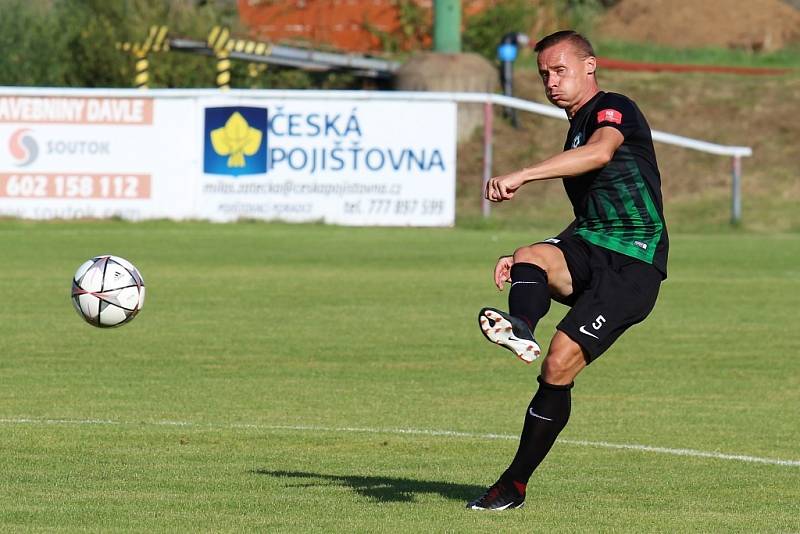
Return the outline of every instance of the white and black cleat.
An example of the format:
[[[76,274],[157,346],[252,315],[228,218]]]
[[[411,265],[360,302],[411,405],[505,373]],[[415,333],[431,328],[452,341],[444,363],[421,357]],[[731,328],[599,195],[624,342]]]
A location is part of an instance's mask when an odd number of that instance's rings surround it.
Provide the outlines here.
[[[479,313],[479,325],[484,336],[490,341],[506,348],[514,353],[518,358],[527,363],[531,363],[541,355],[541,350],[528,326],[523,320],[501,311],[493,308],[482,308]]]
[[[513,483],[498,481],[487,489],[485,493],[480,497],[466,505],[467,509],[475,510],[494,511],[502,511],[520,508],[524,506],[525,498],[525,493],[520,493]]]

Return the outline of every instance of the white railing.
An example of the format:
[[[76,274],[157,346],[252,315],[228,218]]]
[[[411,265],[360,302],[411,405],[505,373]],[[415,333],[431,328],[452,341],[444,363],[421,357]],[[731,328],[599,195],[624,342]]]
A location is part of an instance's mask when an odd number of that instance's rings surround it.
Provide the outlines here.
[[[103,94],[110,97],[121,97],[144,94],[161,98],[218,95],[223,94],[229,97],[248,97],[280,99],[326,99],[412,101],[451,101],[463,103],[479,103],[484,105],[484,153],[483,188],[491,176],[492,152],[493,105],[499,105],[558,119],[567,120],[566,112],[554,106],[491,93],[443,92],[291,90],[231,90],[221,91],[217,89],[153,89],[143,90],[121,89],[102,89]],[[654,141],[717,155],[732,157],[732,190],[731,221],[738,224],[741,220],[741,158],[753,156],[751,147],[722,145],[672,134],[652,129],[652,137]],[[85,89],[0,87],[0,94],[18,94],[22,91],[27,94],[92,94],[97,89]],[[484,201],[484,214],[488,216],[489,204]]]
[[[731,221],[733,225],[741,222],[741,157],[752,157],[752,148],[745,146],[736,146],[722,145],[672,134],[652,129],[652,137],[654,141],[712,154],[732,157],[732,172]],[[485,106],[484,121],[484,165],[483,188],[491,177],[492,135],[492,124],[493,118],[492,105],[495,104],[531,112],[550,117],[566,120],[567,116],[563,110],[552,106],[494,94],[481,95]],[[467,93],[451,93],[455,96],[464,96],[464,100],[456,100],[466,102],[480,102],[480,99],[472,99],[480,95]],[[489,212],[489,201],[483,200],[483,210],[485,217]]]

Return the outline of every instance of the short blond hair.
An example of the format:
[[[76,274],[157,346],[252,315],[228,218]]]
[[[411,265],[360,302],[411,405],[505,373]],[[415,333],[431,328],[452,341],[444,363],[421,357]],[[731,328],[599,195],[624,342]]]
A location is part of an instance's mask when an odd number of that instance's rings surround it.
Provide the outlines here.
[[[543,38],[536,43],[534,50],[538,53],[557,44],[564,42],[570,43],[577,51],[579,56],[583,59],[596,56],[594,50],[588,39],[576,31],[570,30],[563,30],[551,34]]]

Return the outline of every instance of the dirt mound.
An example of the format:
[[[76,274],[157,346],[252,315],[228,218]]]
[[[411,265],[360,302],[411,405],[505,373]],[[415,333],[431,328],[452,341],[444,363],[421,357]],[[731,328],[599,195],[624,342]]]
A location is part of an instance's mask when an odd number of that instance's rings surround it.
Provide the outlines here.
[[[648,42],[677,47],[722,47],[761,51],[777,50],[792,42],[800,42],[800,11],[782,0],[701,0],[622,0],[607,12],[595,26],[598,37],[623,41]]]

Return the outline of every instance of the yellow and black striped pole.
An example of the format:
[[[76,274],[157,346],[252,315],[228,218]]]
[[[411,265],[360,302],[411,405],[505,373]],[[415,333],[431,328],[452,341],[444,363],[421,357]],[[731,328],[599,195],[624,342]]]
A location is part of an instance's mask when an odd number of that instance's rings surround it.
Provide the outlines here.
[[[133,43],[129,42],[117,43],[117,48],[133,54],[135,59],[135,65],[134,86],[140,89],[148,89],[150,79],[149,72],[149,60],[148,56],[151,51],[157,52],[169,50],[169,45],[166,39],[167,33],[167,26],[156,26],[154,25],[149,28],[148,36],[143,43]]]
[[[134,86],[138,89],[147,89],[149,85],[149,61],[147,55],[144,51],[139,50],[135,54],[136,59],[135,64]]]
[[[230,53],[226,50],[221,50],[217,52],[216,81],[217,86],[219,89],[226,90],[230,88],[231,72],[230,74],[231,62],[229,58]]]
[[[230,88],[231,75],[230,71],[231,67],[230,53],[233,43],[230,38],[230,31],[226,28],[214,26],[208,36],[208,45],[214,52],[217,59],[215,83],[219,89],[226,90]]]
[[[272,47],[267,43],[244,39],[233,39],[228,28],[220,26],[214,26],[209,33],[206,44],[216,58],[215,82],[218,88],[225,90],[229,89],[231,85],[231,76],[232,58],[248,61],[247,72],[250,77],[255,78],[267,69],[267,65],[254,56],[269,56],[272,52]],[[117,42],[117,48],[134,56],[135,60],[135,66],[134,85],[138,88],[145,89],[149,87],[151,79],[150,72],[150,56],[152,52],[169,51],[171,42],[167,39],[167,26],[155,26],[150,26],[146,39],[142,42]]]
[[[231,39],[227,45],[227,49],[240,53],[265,56],[271,54],[271,47],[266,43],[249,40],[239,39]],[[267,69],[266,63],[258,63],[250,62],[247,66],[248,77],[256,78]]]

